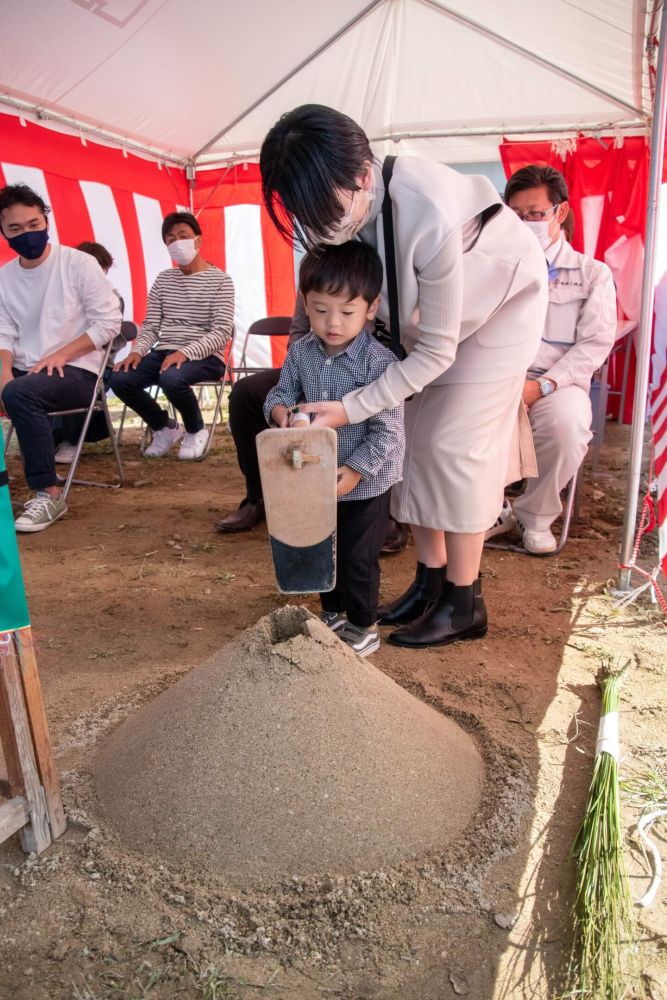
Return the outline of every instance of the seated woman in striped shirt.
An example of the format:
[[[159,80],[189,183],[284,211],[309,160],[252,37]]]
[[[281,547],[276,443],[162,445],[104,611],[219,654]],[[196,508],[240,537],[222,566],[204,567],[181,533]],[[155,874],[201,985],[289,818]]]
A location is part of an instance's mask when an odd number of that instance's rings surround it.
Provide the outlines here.
[[[109,386],[113,393],[134,410],[152,429],[152,441],[143,453],[148,457],[163,457],[180,440],[178,459],[200,459],[205,449],[207,434],[199,405],[191,386],[202,381],[214,381],[223,377],[225,348],[232,334],[234,313],[234,288],[230,276],[201,257],[201,227],[194,216],[186,212],[175,212],[166,216],[162,225],[162,238],[176,267],[162,272],[157,277],[149,293],[146,317],[130,354],[114,369]],[[157,384],[180,416],[184,426],[170,416],[146,390]]]

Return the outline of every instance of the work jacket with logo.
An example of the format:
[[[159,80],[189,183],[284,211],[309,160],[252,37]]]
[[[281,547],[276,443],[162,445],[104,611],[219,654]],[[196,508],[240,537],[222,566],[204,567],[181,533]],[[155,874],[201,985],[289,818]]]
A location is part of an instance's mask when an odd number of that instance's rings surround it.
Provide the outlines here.
[[[574,250],[562,236],[561,245],[549,270],[549,302],[545,326],[538,353],[529,370],[530,374],[541,375],[554,381],[559,389],[575,384],[588,393],[593,374],[605,361],[614,343],[617,322],[616,295],[611,271],[605,264]]]

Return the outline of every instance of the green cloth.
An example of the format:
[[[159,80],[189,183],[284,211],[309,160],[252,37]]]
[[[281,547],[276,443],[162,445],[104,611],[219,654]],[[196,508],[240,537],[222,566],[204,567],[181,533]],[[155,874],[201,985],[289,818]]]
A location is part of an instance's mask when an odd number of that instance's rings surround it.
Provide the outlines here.
[[[14,520],[8,485],[0,485],[0,633],[29,626],[29,617],[14,525]],[[2,434],[0,431],[0,482],[6,480]]]

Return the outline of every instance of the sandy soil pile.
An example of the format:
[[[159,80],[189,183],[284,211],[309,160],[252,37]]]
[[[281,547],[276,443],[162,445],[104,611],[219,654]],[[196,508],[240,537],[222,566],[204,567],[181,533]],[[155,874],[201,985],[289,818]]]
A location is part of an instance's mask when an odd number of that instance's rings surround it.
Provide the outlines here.
[[[127,845],[168,860],[196,862],[242,885],[276,875],[308,875],[320,872],[343,873],[392,864],[432,849],[441,849],[462,833],[479,806],[484,767],[473,741],[456,723],[414,697],[369,663],[361,661],[305,609],[288,607],[267,616],[120,726],[100,749],[94,770],[102,808]]]

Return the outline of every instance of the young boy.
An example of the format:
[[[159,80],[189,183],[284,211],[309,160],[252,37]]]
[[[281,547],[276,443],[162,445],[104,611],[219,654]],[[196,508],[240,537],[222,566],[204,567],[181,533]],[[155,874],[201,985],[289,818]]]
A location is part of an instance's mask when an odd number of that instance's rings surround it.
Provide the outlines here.
[[[290,346],[278,384],[267,396],[264,412],[267,420],[282,427],[289,426],[290,409],[301,401],[340,400],[349,392],[375,381],[396,358],[363,329],[376,315],[382,283],[382,264],[374,248],[359,242],[350,242],[307,254],[300,265],[300,285],[312,331]],[[357,655],[366,656],[378,650],[380,642],[376,625],[380,575],[379,554],[387,528],[391,487],[401,479],[404,448],[403,404],[360,423],[338,428],[337,583],[334,591],[321,594],[322,618]]]

